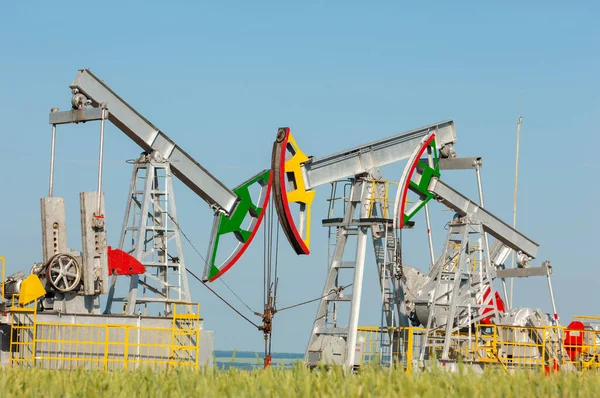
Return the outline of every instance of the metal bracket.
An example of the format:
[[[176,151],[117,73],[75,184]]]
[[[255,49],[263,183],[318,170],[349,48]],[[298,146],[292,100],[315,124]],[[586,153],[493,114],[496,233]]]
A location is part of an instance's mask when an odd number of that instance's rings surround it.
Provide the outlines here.
[[[463,158],[440,158],[439,162],[439,166],[441,170],[455,170],[476,169],[482,167],[482,157],[465,157]]]
[[[102,120],[102,108],[83,108],[85,109],[80,109],[65,111],[50,112],[49,117],[49,124],[54,125],[77,123],[83,123],[91,121],[98,121]],[[109,115],[109,111],[105,109],[105,119],[108,119]]]
[[[519,278],[535,276],[546,276],[552,273],[550,268],[543,265],[539,267],[519,268],[514,268],[498,270],[496,272],[497,277],[502,279],[507,278]]]

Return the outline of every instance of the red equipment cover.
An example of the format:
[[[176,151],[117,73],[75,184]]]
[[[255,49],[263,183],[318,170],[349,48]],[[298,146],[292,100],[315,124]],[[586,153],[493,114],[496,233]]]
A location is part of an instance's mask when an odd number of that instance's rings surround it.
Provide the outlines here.
[[[110,275],[128,275],[141,274],[145,273],[145,268],[137,259],[125,252],[119,249],[114,249],[108,246],[108,270]]]

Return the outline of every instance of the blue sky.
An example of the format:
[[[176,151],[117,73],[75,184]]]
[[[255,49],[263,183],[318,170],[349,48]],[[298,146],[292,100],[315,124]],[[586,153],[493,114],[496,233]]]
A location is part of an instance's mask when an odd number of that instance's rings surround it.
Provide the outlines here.
[[[7,258],[9,272],[28,269],[41,258],[39,199],[47,194],[50,143],[49,108],[70,108],[70,84],[79,68],[89,68],[230,188],[257,172],[269,166],[271,145],[279,126],[290,126],[303,150],[309,155],[320,156],[444,119],[456,121],[459,155],[484,157],[483,180],[487,208],[509,222],[512,218],[515,136],[521,90],[524,99],[517,227],[540,244],[539,262],[546,259],[554,264],[553,281],[559,312],[564,322],[577,313],[598,314],[593,294],[597,283],[597,198],[600,193],[594,168],[598,143],[600,39],[596,18],[600,10],[597,2],[454,2],[423,5],[415,2],[169,2],[31,2],[4,3],[0,9],[0,133],[4,142],[2,176],[3,227],[0,231],[0,253]],[[80,249],[78,191],[95,190],[98,130],[96,125],[60,127],[55,194],[66,198],[69,246]],[[284,306],[320,296],[326,271],[326,232],[318,222],[324,217],[327,188],[318,189],[311,257],[296,257],[283,240],[280,251],[280,306]],[[138,156],[140,149],[112,125],[107,129],[105,181],[109,244],[117,245],[131,171],[125,160]],[[201,303],[206,328],[216,332],[216,348],[262,349],[262,336],[194,281],[190,281],[194,298]],[[224,278],[254,310],[262,308],[262,234],[239,264]],[[275,315],[273,350],[303,352],[317,305],[313,304]],[[179,183],[175,185],[181,227],[203,254],[208,244],[212,215],[205,203]],[[551,312],[545,280],[516,281],[515,305],[540,307]],[[379,295],[372,261],[367,265],[361,324],[377,324]],[[406,254],[411,265],[426,268],[427,254],[422,229],[413,231],[414,249]],[[434,237],[439,251],[444,237],[443,225],[449,213],[432,209],[437,226]],[[448,179],[473,195],[474,175],[458,174]],[[187,266],[200,273],[203,262],[186,242],[184,247]],[[385,170],[388,179],[398,180],[403,164]],[[218,281],[214,286],[240,308],[244,308]]]

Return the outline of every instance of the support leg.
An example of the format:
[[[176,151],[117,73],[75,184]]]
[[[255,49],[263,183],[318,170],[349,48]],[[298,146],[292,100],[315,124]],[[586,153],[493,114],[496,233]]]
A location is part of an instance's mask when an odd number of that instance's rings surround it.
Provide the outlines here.
[[[358,236],[354,280],[352,292],[352,299],[348,335],[346,346],[346,355],[345,366],[347,370],[351,370],[355,363],[355,359],[357,335],[357,331],[359,319],[362,288],[366,250],[366,245],[368,229],[367,227],[360,227],[358,230]]]

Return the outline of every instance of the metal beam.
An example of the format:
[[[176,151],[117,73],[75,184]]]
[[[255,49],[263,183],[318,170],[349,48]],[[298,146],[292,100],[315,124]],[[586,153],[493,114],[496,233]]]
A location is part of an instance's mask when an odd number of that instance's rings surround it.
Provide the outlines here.
[[[51,112],[49,115],[49,124],[54,125],[76,123],[101,120],[102,118],[102,109],[98,108],[86,109],[84,108],[61,112]],[[108,117],[108,111],[105,110],[105,117]]]
[[[440,170],[456,170],[475,169],[482,166],[482,161],[481,157],[467,157],[463,158],[443,158],[439,159],[439,166]]]
[[[548,268],[544,266],[539,267],[517,268],[512,268],[500,270],[495,271],[498,278],[519,278],[535,276],[546,276],[550,273]]]
[[[320,158],[311,158],[302,165],[303,174],[306,189],[310,189],[339,180],[367,172],[372,169],[377,168],[408,158],[423,137],[433,131],[436,135],[436,145],[438,150],[447,144],[452,144],[456,142],[456,134],[453,121],[444,121],[413,130],[334,154]]]
[[[158,151],[165,159],[169,160],[173,174],[210,205],[225,211],[229,216],[237,202],[237,196],[212,175],[190,156],[180,148],[167,136],[136,111],[88,69],[79,71],[70,87],[75,90],[74,94],[82,94],[90,101],[92,106],[97,108],[103,103],[107,104],[109,112],[109,120],[130,138],[146,151],[150,152]],[[76,104],[81,107],[86,104]]]
[[[436,195],[443,204],[452,209],[462,216],[468,215],[472,217],[476,217],[483,226],[484,230],[498,240],[515,251],[521,251],[531,258],[535,258],[537,254],[538,244],[507,224],[485,209],[458,192],[442,181],[434,177],[431,181],[428,190]]]
[[[472,157],[460,158],[443,158],[439,159],[439,170],[459,170],[476,169],[482,165],[481,157]],[[421,173],[423,171],[424,165],[428,164],[428,159],[422,157],[416,166],[416,170]]]

